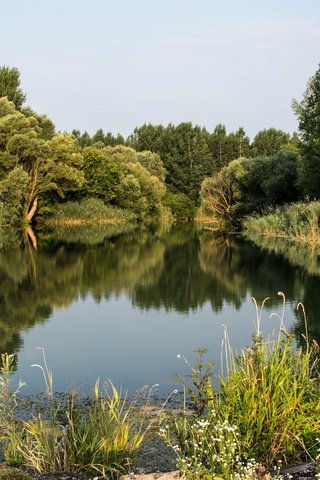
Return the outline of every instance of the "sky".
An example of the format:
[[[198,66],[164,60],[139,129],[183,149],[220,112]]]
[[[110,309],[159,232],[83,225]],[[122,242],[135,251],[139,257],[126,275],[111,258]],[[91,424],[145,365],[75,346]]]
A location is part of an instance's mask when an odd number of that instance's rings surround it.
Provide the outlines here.
[[[0,0],[0,65],[16,66],[21,74],[21,86],[27,97],[27,104],[39,113],[45,113],[54,121],[57,130],[70,132],[75,128],[93,134],[98,128],[127,136],[138,126],[147,123],[168,125],[188,121],[205,127],[211,132],[218,123],[224,124],[229,132],[243,127],[252,140],[259,130],[274,127],[290,132],[297,130],[297,122],[291,107],[292,99],[301,100],[309,78],[315,73],[320,62],[320,0],[75,0]]]

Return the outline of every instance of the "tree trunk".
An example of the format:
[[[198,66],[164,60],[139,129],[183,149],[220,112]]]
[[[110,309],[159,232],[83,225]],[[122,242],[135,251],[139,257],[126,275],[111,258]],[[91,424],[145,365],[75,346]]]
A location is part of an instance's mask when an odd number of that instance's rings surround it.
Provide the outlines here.
[[[27,213],[25,217],[26,221],[29,223],[30,223],[37,209],[38,201],[37,197],[36,197],[33,202],[31,209]]]

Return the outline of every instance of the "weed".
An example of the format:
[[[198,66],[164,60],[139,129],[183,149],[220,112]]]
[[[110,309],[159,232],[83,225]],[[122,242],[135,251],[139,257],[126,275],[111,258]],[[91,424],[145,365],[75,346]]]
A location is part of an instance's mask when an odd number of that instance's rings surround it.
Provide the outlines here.
[[[46,385],[46,391],[49,401],[49,408],[45,415],[37,415],[25,420],[21,419],[13,421],[15,412],[15,400],[16,392],[9,392],[14,355],[3,355],[3,362],[1,382],[1,424],[3,452],[7,461],[21,462],[39,473],[78,470],[98,472],[111,478],[128,471],[131,464],[131,457],[141,444],[153,423],[156,419],[148,421],[142,416],[138,414],[139,410],[134,401],[129,402],[126,395],[116,389],[110,381],[101,388],[98,381],[95,386],[93,396],[85,407],[75,394],[71,393],[68,398],[67,412],[62,413],[60,403],[55,400],[53,388],[53,376],[47,365],[45,355],[43,350],[43,365],[32,365],[41,369]]]
[[[320,385],[318,371],[319,359],[314,344],[310,345],[306,329],[305,348],[295,348],[292,336],[286,331],[283,319],[285,307],[285,299],[283,293],[279,292],[283,299],[283,306],[278,334],[272,338],[264,339],[261,333],[261,312],[256,304],[257,317],[255,334],[251,345],[242,351],[240,355],[234,355],[226,332],[223,344],[224,371],[216,376],[221,386],[217,392],[213,390],[212,365],[205,366],[203,358],[205,350],[199,349],[200,358],[195,366],[190,365],[192,387],[185,387],[192,408],[188,411],[185,398],[183,414],[169,421],[167,427],[161,430],[161,434],[177,453],[179,466],[183,473],[191,478],[211,478],[216,475],[226,478],[258,478],[254,472],[261,469],[261,463],[271,471],[281,461],[286,464],[313,459],[316,454],[316,440],[320,432]]]

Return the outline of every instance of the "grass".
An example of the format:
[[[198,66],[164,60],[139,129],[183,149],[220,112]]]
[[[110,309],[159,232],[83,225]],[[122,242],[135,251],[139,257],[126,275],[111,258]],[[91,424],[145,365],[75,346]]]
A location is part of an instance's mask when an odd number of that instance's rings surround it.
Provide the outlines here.
[[[168,428],[162,428],[162,435],[178,454],[179,467],[187,478],[207,479],[219,476],[225,479],[248,478],[257,478],[257,470],[269,470],[277,469],[279,464],[287,465],[314,460],[318,454],[320,431],[320,402],[319,349],[315,343],[310,344],[307,334],[305,338],[305,348],[296,349],[291,335],[285,330],[282,316],[280,320],[280,329],[276,337],[266,339],[261,336],[260,327],[261,312],[257,309],[257,328],[251,344],[238,355],[234,354],[225,335],[223,352],[224,364],[224,372],[215,376],[219,384],[219,388],[214,388],[213,375],[211,365],[207,368],[203,360],[204,350],[200,350],[199,360],[195,366],[191,366],[191,375],[185,381],[186,390],[193,390],[192,395],[187,396],[192,408],[187,409],[185,404],[182,416],[167,420]]]
[[[139,415],[139,411],[134,401],[130,402],[126,395],[117,390],[110,381],[101,387],[98,381],[95,386],[93,396],[85,407],[74,392],[69,395],[66,411],[61,410],[61,404],[55,400],[52,385],[52,372],[48,369],[44,355],[44,365],[34,365],[42,370],[50,406],[46,414],[39,414],[27,419],[16,419],[15,412],[17,390],[11,390],[10,378],[13,371],[14,355],[3,354],[0,380],[1,392],[1,409],[0,426],[1,448],[7,463],[27,466],[40,473],[71,471],[83,471],[102,475],[108,478],[116,478],[120,475],[129,471],[133,454],[139,447],[157,418],[147,421],[144,416]]]
[[[58,205],[53,215],[45,222],[48,224],[66,224],[71,225],[94,224],[119,223],[135,221],[137,217],[132,211],[126,209],[104,204],[102,200],[93,198],[89,198],[76,202],[71,201]]]
[[[320,357],[318,344],[309,341],[307,327],[304,348],[298,348],[294,345],[293,336],[286,331],[283,318],[285,303],[284,295],[279,292],[283,299],[283,311],[279,319],[280,324],[278,333],[271,338],[264,338],[261,334],[261,310],[257,307],[256,331],[249,346],[238,354],[233,353],[226,332],[224,337],[222,354],[223,368],[214,376],[214,366],[204,362],[205,349],[198,349],[199,359],[193,366],[189,364],[191,372],[187,379],[182,379],[185,389],[184,404],[181,414],[167,412],[165,425],[161,425],[160,434],[176,453],[180,470],[187,479],[207,480],[218,477],[227,480],[242,480],[271,479],[269,471],[274,471],[279,478],[279,465],[287,465],[319,459],[320,417]],[[159,416],[147,422],[142,412],[109,382],[101,387],[97,382],[90,402],[84,406],[76,394],[70,394],[65,410],[54,398],[52,374],[43,356],[43,365],[36,365],[43,373],[50,406],[48,413],[25,419],[17,419],[15,410],[17,394],[22,385],[12,391],[10,380],[13,369],[14,356],[6,354],[2,356],[0,382],[0,422],[1,446],[7,462],[18,464],[22,463],[41,473],[74,470],[101,474],[113,479],[130,469],[132,456],[140,446],[154,422],[159,423]],[[180,355],[187,364],[187,359]]]
[[[301,202],[282,206],[277,208],[270,213],[262,216],[258,216],[252,215],[245,218],[242,224],[244,232],[249,237],[261,236],[282,238],[315,245],[320,245],[320,201],[313,201],[307,203]]]

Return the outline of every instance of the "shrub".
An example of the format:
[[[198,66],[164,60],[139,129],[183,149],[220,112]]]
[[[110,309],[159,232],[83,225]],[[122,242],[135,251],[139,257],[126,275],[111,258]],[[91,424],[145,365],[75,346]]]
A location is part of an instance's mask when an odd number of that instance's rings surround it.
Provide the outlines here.
[[[59,204],[52,218],[53,221],[64,222],[66,223],[74,221],[82,221],[85,223],[96,223],[106,221],[119,221],[121,222],[135,220],[136,216],[133,212],[127,209],[104,204],[102,200],[95,198],[89,198],[79,201],[81,202],[67,202],[63,204]]]
[[[172,193],[166,195],[162,201],[163,205],[171,209],[172,214],[175,219],[186,220],[190,220],[194,218],[195,214],[195,205],[193,201],[186,195],[182,193],[172,194]]]

